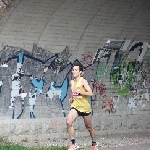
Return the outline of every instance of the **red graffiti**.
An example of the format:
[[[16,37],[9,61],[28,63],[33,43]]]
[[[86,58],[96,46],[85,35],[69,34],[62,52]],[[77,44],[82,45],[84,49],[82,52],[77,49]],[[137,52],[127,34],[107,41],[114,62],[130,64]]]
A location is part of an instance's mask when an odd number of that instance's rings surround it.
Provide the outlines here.
[[[142,78],[147,79],[149,78],[150,70],[150,62],[148,62],[144,64],[143,67],[142,74]]]
[[[113,105],[113,100],[108,98],[109,97],[105,95],[102,97],[107,99],[103,100],[102,105],[102,109],[105,108],[105,114],[107,111],[110,115],[110,113],[114,113],[115,108],[114,110]]]
[[[150,62],[147,62],[143,64],[143,70],[142,74],[146,75],[150,73]]]
[[[92,85],[94,91],[96,88],[96,92],[98,90],[100,95],[103,95],[106,89],[104,84],[96,82],[95,80]]]
[[[150,68],[150,62],[145,62],[147,63],[144,63],[143,67],[146,68]]]
[[[80,62],[84,65],[88,65],[92,64],[93,58],[92,57],[92,53],[90,52],[84,52],[86,53],[82,54],[83,57]]]

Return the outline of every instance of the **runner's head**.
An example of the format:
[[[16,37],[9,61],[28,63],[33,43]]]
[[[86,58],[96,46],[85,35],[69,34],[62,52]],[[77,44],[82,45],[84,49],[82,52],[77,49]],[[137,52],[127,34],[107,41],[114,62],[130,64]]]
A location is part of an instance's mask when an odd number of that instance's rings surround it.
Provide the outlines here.
[[[75,63],[72,70],[72,73],[75,78],[79,76],[81,76],[82,72],[83,72],[83,68],[82,64],[79,63]]]

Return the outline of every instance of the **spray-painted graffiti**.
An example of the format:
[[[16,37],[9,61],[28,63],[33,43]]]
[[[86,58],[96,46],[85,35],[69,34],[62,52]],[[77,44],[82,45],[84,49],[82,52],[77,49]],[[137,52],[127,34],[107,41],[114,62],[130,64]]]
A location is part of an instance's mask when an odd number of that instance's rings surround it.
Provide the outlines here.
[[[110,115],[110,113],[115,113],[116,111],[116,109],[114,107],[113,100],[109,98],[107,98],[109,97],[105,95],[103,96],[104,100],[102,102],[102,110],[104,107],[105,110],[105,114],[107,111]]]
[[[91,86],[95,95],[92,97],[92,101],[97,100],[102,102],[102,109],[106,108],[104,112],[115,113],[117,112],[118,107],[120,107],[119,102],[121,100],[127,100],[126,107],[131,109],[135,109],[139,107],[144,108],[149,101],[150,75],[150,60],[148,56],[145,58],[148,48],[148,43],[144,42],[125,40],[108,40],[101,48],[96,51],[95,55],[92,55],[92,52],[86,52],[82,55],[83,57],[80,61],[76,59],[71,62],[69,61],[70,55],[68,46],[60,53],[52,53],[45,50],[35,44],[33,44],[32,52],[17,47],[5,46],[0,52],[0,101],[4,104],[0,106],[1,112],[6,113],[8,109],[12,109],[12,119],[16,118],[19,119],[23,117],[26,107],[29,106],[29,114],[30,118],[36,118],[35,110],[37,105],[35,104],[47,106],[47,109],[52,109],[54,114],[59,110],[61,110],[63,116],[66,116],[65,110],[69,107],[66,105],[69,98],[68,89],[69,83],[72,78],[71,69],[75,62],[80,62],[84,66],[83,76],[87,79]],[[111,91],[115,91],[118,96],[110,96]],[[20,104],[20,108],[16,106],[19,100]],[[99,97],[106,98],[102,101]],[[57,107],[58,110],[53,109]],[[48,107],[52,105],[54,107]]]
[[[135,109],[139,107],[144,108],[146,105],[147,101],[150,101],[150,97],[149,99],[150,93],[149,94],[147,89],[147,92],[143,94],[142,93],[141,94],[139,90],[138,93],[140,93],[133,96],[134,97],[129,97],[129,101],[128,106],[129,108],[134,110]]]
[[[99,49],[97,51],[93,59],[93,64],[97,62],[98,63],[95,78],[96,82],[101,81],[102,81],[103,84],[108,83],[108,77],[110,77],[110,81],[111,85],[109,88],[113,90],[114,88],[118,94],[118,96],[126,97],[128,99],[129,103],[128,107],[132,107],[136,108],[137,102],[136,104],[134,103],[137,98],[138,100],[138,106],[142,107],[146,106],[141,104],[141,98],[145,97],[146,100],[149,101],[149,88],[150,83],[149,74],[149,63],[150,59],[146,55],[146,53],[148,49],[148,43],[144,42],[137,41],[123,40],[118,40],[110,39]],[[102,93],[102,95],[107,94],[107,88],[106,88],[104,93]],[[111,102],[107,107],[112,108]],[[105,103],[105,105],[106,105],[108,101],[105,101],[103,104]],[[148,90],[148,91],[145,91],[145,89]],[[95,84],[93,85],[97,85],[99,84]]]
[[[22,49],[8,46],[5,46],[1,52],[1,68],[6,68],[5,72],[1,73],[1,87],[2,91],[1,93],[4,97],[5,93],[3,89],[6,86],[11,87],[10,97],[11,97],[10,101],[10,105],[9,108],[12,108],[13,112],[12,117],[14,120],[15,116],[15,100],[17,97],[21,97],[21,102],[22,102],[20,114],[17,117],[17,119],[21,118],[24,112],[26,100],[27,96],[29,101],[30,114],[30,118],[35,118],[34,110],[36,99],[42,95],[40,94],[45,94],[45,98],[48,95],[49,98],[52,99],[54,95],[58,95],[60,103],[62,103],[65,98],[67,94],[68,84],[67,76],[71,67],[72,66],[67,64],[69,64],[68,60],[70,56],[69,53],[68,46],[62,53],[56,54],[54,54],[47,52],[41,48],[34,44],[33,47],[33,53],[30,53]],[[9,84],[5,82],[3,74],[7,74],[7,78],[9,77],[11,78],[11,82]],[[51,94],[51,90],[52,92],[54,94]],[[63,104],[62,106],[61,104],[62,108],[63,110]],[[67,69],[64,68],[67,66]],[[62,72],[63,69],[63,74]]]
[[[8,95],[7,103],[10,106],[6,108],[12,109],[12,119],[16,118],[18,119],[22,118],[25,112],[26,106],[29,106],[30,114],[29,113],[30,118],[36,118],[35,111],[37,100],[41,99],[40,100],[42,105],[45,102],[47,106],[54,104],[53,108],[59,108],[64,116],[66,116],[64,109],[64,101],[67,96],[68,87],[70,80],[69,75],[70,77],[70,71],[74,63],[69,62],[70,52],[67,46],[61,53],[54,53],[48,52],[35,44],[33,44],[33,49],[31,53],[23,49],[9,46],[5,46],[0,53],[1,59],[0,58],[1,68],[0,66],[1,72],[1,89],[2,99],[4,99],[6,92],[10,93],[10,100]],[[89,81],[95,77],[94,71],[97,66],[95,62],[95,64],[91,64],[85,67],[84,73],[84,77]],[[19,99],[21,102],[21,108],[16,107],[16,103]],[[101,84],[99,88],[101,94],[103,89]],[[8,86],[10,91],[3,89],[8,89]],[[15,113],[19,110],[19,114]],[[90,56],[90,63],[92,61]],[[8,80],[9,77],[12,80]],[[7,84],[6,81],[10,81]],[[77,62],[78,60],[73,61]],[[5,76],[5,81],[4,79]]]
[[[93,60],[92,53],[93,52],[84,52],[86,53],[82,54],[82,58],[80,62],[81,62],[83,66],[87,66],[91,65]]]
[[[98,65],[96,72],[96,76],[95,77],[96,81],[100,81],[104,79],[105,78],[109,78],[110,76],[110,72],[111,68],[108,66],[106,66],[106,63],[102,62]]]
[[[143,63],[141,75],[143,80],[142,84],[143,88],[147,88],[145,89],[150,88],[150,62],[148,61],[144,61]]]
[[[95,89],[97,93],[101,95],[103,95],[106,89],[105,85],[101,83],[99,83],[95,81],[94,81],[92,85],[93,89],[93,92]]]

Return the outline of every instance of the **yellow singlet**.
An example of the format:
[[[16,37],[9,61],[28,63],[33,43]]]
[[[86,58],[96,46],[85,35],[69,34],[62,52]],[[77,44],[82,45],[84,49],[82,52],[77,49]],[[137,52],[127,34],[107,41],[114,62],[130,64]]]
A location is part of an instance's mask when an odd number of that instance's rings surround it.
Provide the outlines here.
[[[73,102],[71,103],[71,107],[73,107],[77,109],[77,110],[81,112],[90,113],[91,111],[90,105],[88,101],[88,97],[84,95],[79,95],[79,94],[74,92],[74,90],[78,90],[82,92],[86,92],[86,91],[82,84],[83,77],[80,77],[79,81],[75,84],[74,80],[71,81],[71,87],[73,99]]]

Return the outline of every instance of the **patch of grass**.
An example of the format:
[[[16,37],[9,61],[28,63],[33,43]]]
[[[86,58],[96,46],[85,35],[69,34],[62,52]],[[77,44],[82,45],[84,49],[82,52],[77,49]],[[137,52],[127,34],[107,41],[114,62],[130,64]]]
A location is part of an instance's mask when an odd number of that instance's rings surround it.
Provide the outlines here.
[[[30,148],[18,145],[11,144],[1,145],[0,143],[0,150],[67,150],[67,147],[48,147],[50,148],[39,147],[33,148],[35,147],[31,148]]]
[[[59,147],[57,146],[45,148],[46,147],[31,147],[31,148],[23,146],[16,144],[15,144],[8,142],[5,140],[1,138],[0,139],[0,150],[67,150],[67,147]]]
[[[36,148],[38,147],[34,148],[30,148],[18,145],[8,144],[10,145],[0,145],[0,150],[67,150],[67,148],[65,147],[54,147],[44,148],[45,147],[41,148],[43,147]]]

